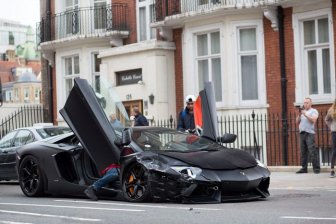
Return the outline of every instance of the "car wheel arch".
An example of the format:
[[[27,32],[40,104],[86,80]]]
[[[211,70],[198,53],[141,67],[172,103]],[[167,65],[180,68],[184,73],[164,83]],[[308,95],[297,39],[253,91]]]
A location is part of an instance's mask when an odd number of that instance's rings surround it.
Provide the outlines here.
[[[20,161],[21,161],[18,165],[17,171],[18,169],[18,176],[20,187],[23,188],[23,187],[21,184],[21,167],[24,162],[30,158],[31,160],[35,160],[40,176],[41,179],[38,181],[42,182],[42,187],[40,186],[38,186],[36,192],[31,195],[26,194],[22,188],[22,190],[25,195],[34,197],[39,196],[44,196],[47,190],[47,179],[43,169],[41,168],[41,164],[39,158],[36,156],[32,154],[24,154],[26,155],[22,156]]]
[[[151,192],[151,188],[149,184],[148,177],[147,178],[147,184],[146,182],[147,188],[144,194],[143,195],[145,196],[140,196],[140,200],[139,198],[135,199],[132,199],[128,196],[124,194],[126,194],[125,183],[127,177],[131,169],[132,169],[137,166],[143,167],[147,173],[147,175],[150,175],[150,173],[147,167],[140,163],[136,161],[132,162],[134,163],[129,163],[127,167],[124,167],[122,174],[121,181],[122,182],[121,187],[123,194],[124,199],[128,201],[135,202],[141,202],[150,201]]]

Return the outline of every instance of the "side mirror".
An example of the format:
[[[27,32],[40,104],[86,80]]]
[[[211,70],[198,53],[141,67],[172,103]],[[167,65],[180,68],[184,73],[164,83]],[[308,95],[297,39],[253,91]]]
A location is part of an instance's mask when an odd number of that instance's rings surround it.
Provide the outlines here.
[[[123,146],[128,145],[130,144],[132,139],[131,136],[131,130],[127,128],[128,129],[124,129],[122,132],[122,137],[121,142]]]
[[[217,140],[218,141],[222,143],[232,143],[236,140],[237,136],[238,135],[227,133],[225,133],[222,137],[218,137]]]

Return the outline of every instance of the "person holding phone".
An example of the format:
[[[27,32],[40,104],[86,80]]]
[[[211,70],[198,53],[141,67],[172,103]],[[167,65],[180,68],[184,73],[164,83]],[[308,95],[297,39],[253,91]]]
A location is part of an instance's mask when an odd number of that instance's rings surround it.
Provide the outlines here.
[[[315,124],[318,118],[319,114],[317,110],[312,107],[312,102],[311,98],[307,97],[304,100],[304,104],[302,108],[298,110],[298,115],[295,122],[299,125],[300,137],[300,148],[301,162],[302,168],[296,172],[297,174],[308,173],[308,153],[310,154],[312,161],[313,168],[313,172],[316,174],[320,173],[320,167],[317,148],[315,146]]]

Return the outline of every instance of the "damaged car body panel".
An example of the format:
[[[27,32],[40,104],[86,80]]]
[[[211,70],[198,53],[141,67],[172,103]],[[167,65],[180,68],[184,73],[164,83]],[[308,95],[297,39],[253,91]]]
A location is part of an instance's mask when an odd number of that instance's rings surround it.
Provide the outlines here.
[[[47,141],[26,146],[17,151],[17,170],[19,177],[19,183],[24,194],[31,197],[46,194],[57,194],[77,196],[83,196],[85,188],[101,177],[101,171],[108,165],[119,161],[121,167],[119,181],[106,186],[99,196],[104,197],[117,198],[132,202],[157,201],[177,201],[187,203],[218,203],[226,201],[249,200],[260,198],[267,198],[270,179],[270,173],[268,169],[248,153],[239,149],[227,148],[223,143],[235,141],[236,136],[232,134],[218,136],[217,120],[213,87],[210,83],[205,83],[205,89],[200,92],[199,103],[195,112],[199,119],[197,125],[199,135],[182,132],[173,129],[158,127],[131,127],[129,118],[120,100],[115,94],[108,81],[100,82],[101,91],[98,97],[86,80],[75,78],[75,84],[64,107],[60,112],[75,134],[61,136]],[[122,125],[117,127],[111,124],[107,118],[111,113],[116,114]],[[26,171],[37,172],[38,176],[30,177]],[[100,99],[104,99],[104,104],[100,103]]]
[[[200,151],[198,147],[191,145],[196,143],[196,139],[204,144],[214,144],[207,139],[189,134],[172,132],[168,129],[160,128],[151,128],[140,131],[148,137],[146,144],[142,144],[135,140],[135,142],[145,148],[156,148],[140,153],[132,153],[125,156],[122,154],[121,160],[126,168],[133,164],[140,164],[148,171],[147,183],[147,187],[150,188],[153,200],[158,201],[181,201],[185,203],[217,203],[225,201],[247,200],[251,200],[259,198],[265,198],[269,196],[268,188],[269,186],[269,171],[257,165],[256,161],[249,154],[237,149],[226,149],[222,146],[217,146],[217,150],[207,151]],[[174,140],[175,148],[180,151],[166,149],[171,142],[165,142],[164,146],[158,147],[157,140],[150,139],[159,136],[161,133],[174,135],[176,138],[164,136],[167,139]],[[237,152],[241,157],[234,161],[230,161]],[[134,132],[137,137],[140,130],[135,129]],[[184,137],[187,141],[182,140]],[[176,144],[180,144],[178,148]]]

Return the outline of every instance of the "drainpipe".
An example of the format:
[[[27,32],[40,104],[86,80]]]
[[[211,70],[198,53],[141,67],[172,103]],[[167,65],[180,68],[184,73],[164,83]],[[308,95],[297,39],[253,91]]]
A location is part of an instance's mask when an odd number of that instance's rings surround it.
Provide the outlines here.
[[[288,129],[287,108],[287,82],[286,73],[285,52],[284,27],[284,21],[283,8],[279,5],[277,9],[278,13],[278,18],[279,40],[279,47],[280,57],[281,79],[281,94],[282,116],[282,159],[284,163],[285,166],[288,165]]]
[[[52,123],[54,123],[54,113],[53,108],[54,110],[53,103],[53,79],[52,68],[48,61],[47,66],[47,75],[48,79],[49,103],[49,109],[48,107],[49,113],[49,118]],[[51,0],[47,0],[46,5],[46,22],[48,27],[47,32],[48,30],[47,36],[48,34],[47,40],[51,40],[51,29],[52,29],[50,21],[51,9]]]

